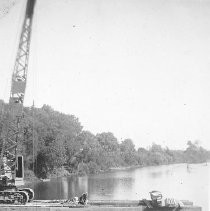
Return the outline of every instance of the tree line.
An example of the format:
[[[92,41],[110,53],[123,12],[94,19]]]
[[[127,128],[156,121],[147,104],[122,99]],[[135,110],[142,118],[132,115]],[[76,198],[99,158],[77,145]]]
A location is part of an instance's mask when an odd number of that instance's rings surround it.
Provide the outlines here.
[[[169,147],[164,148],[157,144],[153,143],[148,149],[142,148],[136,149],[131,139],[125,139],[120,143],[114,135],[110,132],[99,133],[95,135],[88,131],[83,130],[83,128],[78,118],[73,115],[69,115],[53,110],[49,105],[43,105],[43,108],[36,108],[24,107],[24,117],[21,123],[21,128],[22,132],[20,138],[21,140],[18,145],[18,150],[24,157],[25,170],[26,177],[48,178],[53,175],[56,176],[60,176],[72,174],[77,174],[81,175],[88,174],[93,174],[108,170],[112,168],[131,166],[143,166],[167,164],[188,162],[186,163],[193,163],[206,162],[210,157],[210,152],[206,150],[196,142],[187,141],[186,150],[174,150],[167,148]],[[2,113],[0,117],[1,125],[3,122],[3,118],[4,114]],[[0,105],[5,107],[9,106],[2,101]]]

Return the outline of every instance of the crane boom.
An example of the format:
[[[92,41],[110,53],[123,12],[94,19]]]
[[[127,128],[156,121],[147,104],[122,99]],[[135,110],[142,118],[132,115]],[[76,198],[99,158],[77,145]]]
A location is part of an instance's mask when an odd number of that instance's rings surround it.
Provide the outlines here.
[[[15,106],[18,104],[20,104],[22,108],[25,93],[27,74],[30,45],[32,24],[34,7],[36,0],[28,0],[26,10],[24,21],[22,28],[17,55],[16,59],[13,73],[12,78],[12,82],[10,99],[9,103],[13,106]]]
[[[7,112],[6,118],[3,124],[3,129],[1,153],[0,162],[0,176],[7,179],[0,186],[1,191],[7,190],[7,187],[15,186],[15,179],[18,173],[17,162],[17,148],[20,137],[20,122],[22,118],[23,109],[23,105],[25,93],[27,77],[28,65],[30,46],[31,35],[34,7],[37,0],[27,0],[26,10],[21,32],[18,49],[17,53],[13,72],[12,77],[10,94],[9,103],[9,108]]]

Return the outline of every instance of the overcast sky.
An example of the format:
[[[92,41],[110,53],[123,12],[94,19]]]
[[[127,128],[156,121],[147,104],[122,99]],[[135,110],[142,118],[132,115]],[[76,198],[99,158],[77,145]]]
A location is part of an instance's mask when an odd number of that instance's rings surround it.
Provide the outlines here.
[[[194,141],[199,140],[201,145],[210,149],[210,0],[89,0],[38,0],[35,10],[31,44],[31,49],[25,105],[31,106],[34,98],[37,107],[47,104],[59,111],[77,116],[86,130],[96,133],[112,131],[119,141],[130,137],[137,147],[145,147],[154,142],[172,148],[184,149],[188,140]],[[26,0],[16,0],[16,3],[6,15],[0,18],[0,98],[8,101],[9,96],[11,75],[14,64]]]

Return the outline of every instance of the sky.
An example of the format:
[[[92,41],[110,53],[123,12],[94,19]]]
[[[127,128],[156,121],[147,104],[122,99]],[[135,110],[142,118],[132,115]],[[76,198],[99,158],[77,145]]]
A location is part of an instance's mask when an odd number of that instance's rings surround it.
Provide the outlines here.
[[[78,117],[85,130],[88,130],[95,134],[103,132],[113,132],[120,142],[126,138],[131,138],[137,147],[147,147],[154,142],[173,149],[185,149],[188,140],[197,141],[205,148],[210,149],[210,31],[210,0],[79,0],[37,0],[34,16],[25,102],[25,106],[32,106],[34,100],[36,108],[46,104],[58,111]],[[25,9],[26,0],[9,0],[14,3],[5,15],[1,15],[5,0],[0,0],[0,98],[8,102],[11,78]]]

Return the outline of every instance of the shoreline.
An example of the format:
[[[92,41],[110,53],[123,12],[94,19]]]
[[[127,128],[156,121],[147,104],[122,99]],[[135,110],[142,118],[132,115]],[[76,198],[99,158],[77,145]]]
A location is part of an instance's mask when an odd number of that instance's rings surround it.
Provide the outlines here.
[[[24,180],[25,182],[25,184],[41,182],[47,182],[51,180],[52,179],[60,178],[65,177],[74,177],[76,176],[81,177],[85,176],[101,174],[111,172],[125,170],[133,169],[137,168],[152,167],[166,166],[180,164],[184,164],[188,165],[192,164],[204,164],[208,165],[209,161],[205,162],[195,163],[182,163],[184,162],[178,163],[163,164],[159,165],[142,165],[126,166],[116,167],[112,167],[106,170],[101,170],[100,172],[93,174],[80,175],[77,173],[70,173],[67,175],[51,175],[48,177],[44,179],[38,178],[37,177],[29,179],[28,178]]]

